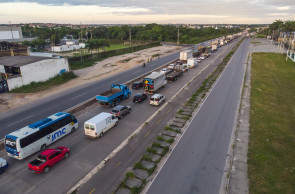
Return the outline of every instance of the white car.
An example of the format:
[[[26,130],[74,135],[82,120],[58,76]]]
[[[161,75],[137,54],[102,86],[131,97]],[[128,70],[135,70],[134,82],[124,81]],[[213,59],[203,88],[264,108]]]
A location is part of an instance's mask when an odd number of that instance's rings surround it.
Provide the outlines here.
[[[170,64],[168,67],[168,69],[174,69],[176,65],[174,64]]]
[[[6,160],[2,158],[0,158],[0,173],[1,175],[4,171],[4,169],[8,167],[8,164]]]
[[[156,105],[157,106],[164,102],[165,100],[165,96],[164,96],[161,94],[154,94],[150,99],[150,104],[152,105]]]
[[[172,69],[164,68],[160,71],[160,72],[164,74],[168,74],[168,73],[172,72]]]
[[[206,59],[204,58],[206,57],[202,55],[200,58],[202,60]]]

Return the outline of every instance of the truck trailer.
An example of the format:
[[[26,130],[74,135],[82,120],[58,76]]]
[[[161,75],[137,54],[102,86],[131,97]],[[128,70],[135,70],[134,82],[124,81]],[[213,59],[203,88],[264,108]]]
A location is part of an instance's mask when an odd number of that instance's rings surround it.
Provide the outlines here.
[[[188,59],[193,57],[193,51],[191,50],[187,50],[180,52],[180,58],[178,58],[182,61],[187,61]]]
[[[183,75],[183,71],[181,70],[179,70],[175,69],[174,71],[166,75],[166,80],[170,82],[173,82],[177,80],[177,79]]]

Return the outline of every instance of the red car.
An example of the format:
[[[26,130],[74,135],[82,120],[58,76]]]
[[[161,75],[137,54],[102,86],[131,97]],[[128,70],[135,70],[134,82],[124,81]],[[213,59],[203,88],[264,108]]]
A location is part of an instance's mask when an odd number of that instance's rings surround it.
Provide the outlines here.
[[[67,158],[69,155],[70,150],[66,147],[60,146],[54,149],[48,149],[40,153],[37,158],[28,164],[29,170],[31,170],[33,172],[38,174],[44,172],[42,173],[47,173],[50,169],[51,167],[64,158]]]

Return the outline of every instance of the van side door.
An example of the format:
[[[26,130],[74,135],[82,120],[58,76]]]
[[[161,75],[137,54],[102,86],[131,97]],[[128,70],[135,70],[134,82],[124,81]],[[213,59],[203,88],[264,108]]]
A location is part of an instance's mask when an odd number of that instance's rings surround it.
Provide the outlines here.
[[[105,124],[106,122],[106,127],[105,127],[103,132],[105,133],[107,131],[112,127],[112,117],[111,116],[107,118],[106,117]]]

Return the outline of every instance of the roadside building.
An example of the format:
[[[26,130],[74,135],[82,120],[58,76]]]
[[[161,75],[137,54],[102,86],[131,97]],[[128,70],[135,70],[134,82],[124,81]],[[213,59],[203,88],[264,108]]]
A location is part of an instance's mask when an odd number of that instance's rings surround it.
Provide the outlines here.
[[[30,56],[8,56],[0,58],[0,71],[1,77],[5,79],[7,85],[9,90],[10,90],[26,85],[30,84],[32,82],[36,82],[45,81],[61,73],[69,71],[69,67],[68,62],[66,58],[52,58],[48,57]]]
[[[85,43],[81,43],[77,44],[72,44],[71,46],[71,44],[56,46],[52,46],[51,49],[52,52],[62,52],[69,51],[78,50],[82,48],[85,48]]]

